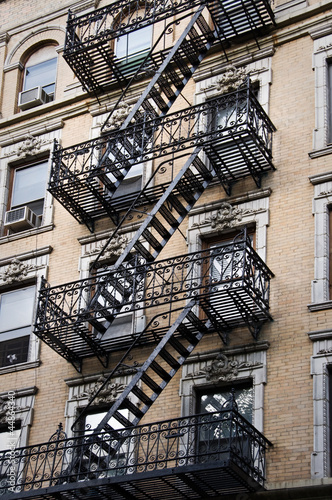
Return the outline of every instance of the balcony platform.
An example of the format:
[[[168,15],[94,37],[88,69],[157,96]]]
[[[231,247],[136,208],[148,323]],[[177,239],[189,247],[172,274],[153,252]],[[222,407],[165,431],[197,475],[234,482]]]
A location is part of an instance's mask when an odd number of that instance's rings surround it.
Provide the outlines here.
[[[51,287],[44,281],[40,289],[35,328],[35,334],[63,357],[77,366],[83,358],[96,355],[102,360],[107,358],[107,353],[128,348],[138,336],[138,345],[146,345],[159,341],[169,326],[168,322],[174,321],[173,313],[184,307],[188,300],[197,298],[197,305],[211,322],[210,332],[218,332],[226,339],[227,334],[233,329],[240,326],[247,326],[256,339],[263,323],[271,318],[269,311],[269,298],[270,280],[273,274],[251,246],[250,239],[244,238],[235,239],[232,243],[202,251],[150,263],[139,264],[135,267],[125,266],[116,270],[101,271],[94,277],[57,286]],[[142,332],[118,335],[116,328],[112,330],[113,318],[153,309],[152,319]],[[166,324],[159,319],[164,315],[168,317]]]
[[[165,0],[159,0],[152,3],[135,0],[131,2],[129,8],[127,0],[118,0],[105,7],[93,11],[87,14],[76,16],[70,13],[68,18],[64,51],[64,57],[85,89],[92,91],[103,91],[114,82],[124,86],[137,71],[137,65],[127,65],[124,69],[122,61],[116,58],[114,51],[115,40],[120,36],[124,36],[152,24],[157,25],[154,30],[159,33],[163,30],[165,21],[169,28],[174,29],[174,15],[182,19],[191,17],[193,12],[202,4],[201,0],[181,0],[171,3]],[[221,44],[250,33],[254,37],[264,33],[274,24],[274,16],[268,0],[224,0],[218,3],[211,0],[206,0],[205,3],[218,30]],[[144,68],[139,73],[143,78],[147,78],[151,69],[151,58],[145,61]],[[158,57],[158,43],[154,54],[154,58]],[[162,57],[167,57],[167,51],[162,50]],[[159,45],[165,47],[162,39]]]
[[[10,464],[9,451],[0,452],[0,470],[1,476],[0,497],[4,500],[29,498],[39,500],[97,499],[101,498],[149,500],[157,494],[163,500],[212,498],[230,494],[248,493],[264,489],[265,471],[265,453],[271,443],[244,418],[239,413],[235,403],[226,402],[219,412],[197,415],[117,430],[68,439],[62,437],[63,433],[55,433],[49,442],[15,450],[15,480],[12,479],[14,493],[8,491],[8,477]]]
[[[216,174],[212,183],[220,183],[229,194],[233,184],[240,179],[251,176],[259,186],[262,176],[274,169],[272,158],[272,136],[275,128],[255,97],[249,85],[236,91],[216,97],[203,103],[153,120],[147,115],[140,121],[121,130],[110,131],[102,137],[67,148],[61,148],[57,143],[54,149],[49,191],[80,223],[84,223],[92,231],[96,220],[108,216],[116,222],[121,212],[128,209],[134,203],[136,207],[155,203],[167,188],[169,181],[163,180],[170,170],[169,163],[182,158],[196,147],[202,146],[206,157],[205,162],[210,163]],[[116,190],[115,182],[123,177],[132,166],[154,160],[154,179],[140,191],[123,194]],[[197,171],[198,181],[200,175]]]

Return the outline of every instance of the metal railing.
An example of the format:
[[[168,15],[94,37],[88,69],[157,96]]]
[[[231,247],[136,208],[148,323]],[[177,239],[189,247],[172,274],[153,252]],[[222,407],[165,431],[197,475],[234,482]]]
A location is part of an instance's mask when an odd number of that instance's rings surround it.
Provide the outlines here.
[[[269,296],[271,272],[252,247],[248,239],[235,239],[233,242],[209,249],[134,267],[124,266],[116,270],[99,270],[97,274],[89,278],[51,287],[45,281],[42,285],[39,296],[35,333],[42,338],[50,334],[65,338],[68,329],[74,333],[73,328],[83,327],[89,321],[95,324],[115,316],[159,306],[171,310],[187,300],[198,296],[205,299],[205,311],[209,314],[209,305],[222,318],[224,301],[233,294],[240,294],[245,297],[248,309],[252,308],[252,314],[267,320],[269,316]],[[236,302],[227,308],[227,321],[235,323],[242,320]]]
[[[66,55],[75,50],[80,50],[84,47],[111,40],[117,37],[137,30],[147,25],[156,23],[190,10],[202,4],[202,0],[155,0],[151,1],[143,0],[134,0],[130,2],[126,0],[118,0],[105,7],[93,11],[87,14],[77,16],[69,12],[64,53]],[[273,14],[268,0],[248,0],[244,3],[240,0],[224,0],[220,3],[213,0],[205,0],[206,5],[211,8],[212,15],[217,14],[223,19],[222,28],[227,38],[270,24],[273,19]]]
[[[220,411],[164,421],[95,434],[88,433],[82,436],[70,438],[63,438],[63,432],[57,431],[47,443],[16,449],[14,460],[10,451],[0,451],[0,494],[19,499],[20,492],[48,488],[47,493],[55,492],[59,487],[63,491],[68,483],[71,490],[75,481],[80,489],[83,481],[88,485],[90,480],[94,480],[94,487],[104,480],[109,482],[109,478],[116,477],[125,482],[129,482],[138,476],[147,477],[155,471],[169,469],[171,474],[178,475],[187,466],[202,470],[218,467],[227,469],[233,462],[247,478],[257,483],[257,488],[263,485],[265,478],[265,451],[271,443],[244,418],[240,415],[235,404],[228,401]],[[235,483],[234,472],[232,476]]]
[[[163,160],[155,168],[153,187],[149,188],[149,195],[141,196],[144,204],[150,196],[152,201],[154,192],[158,194],[158,186],[169,182],[173,174],[162,162],[181,155],[188,149],[192,149],[201,145],[222,183],[227,184],[249,175],[259,177],[264,173],[274,168],[272,162],[272,135],[275,128],[255,97],[249,85],[236,91],[216,97],[208,101],[153,120],[146,114],[143,120],[131,125],[120,131],[116,130],[108,133],[104,136],[63,149],[56,143],[54,148],[49,190],[79,221],[89,224],[94,220],[107,215],[111,206],[116,211],[121,205],[121,196],[111,196],[114,184],[124,174],[124,167],[129,170],[133,165],[151,160]],[[132,193],[128,198],[129,206],[133,197]]]

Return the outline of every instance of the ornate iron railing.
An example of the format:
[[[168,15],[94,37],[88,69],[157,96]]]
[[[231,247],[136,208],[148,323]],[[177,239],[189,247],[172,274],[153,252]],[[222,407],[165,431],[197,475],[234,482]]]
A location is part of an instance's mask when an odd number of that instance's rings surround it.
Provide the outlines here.
[[[192,9],[198,8],[203,2],[199,0],[180,0],[176,2],[172,0],[155,0],[151,2],[144,0],[134,0],[130,2],[120,0],[107,6],[77,17],[69,11],[64,52],[64,57],[84,86],[90,90],[102,89],[113,81],[122,81],[131,76],[135,71],[123,75],[121,66],[115,56],[114,49],[115,39],[152,24],[164,23],[166,19],[192,16]],[[224,0],[220,3],[213,0],[204,0],[218,29],[221,40],[227,40],[251,31],[255,32],[261,30],[273,22],[273,14],[268,0]],[[161,56],[167,44],[165,31],[164,42],[159,51]]]
[[[261,489],[265,479],[265,451],[271,443],[244,418],[239,413],[235,403],[228,402],[219,412],[197,415],[121,429],[96,435],[90,433],[79,437],[64,438],[60,430],[54,434],[49,442],[14,450],[14,459],[11,450],[0,452],[0,495],[10,498],[20,498],[21,493],[42,494],[40,490],[47,488],[47,494],[55,493],[57,489],[66,490],[66,484],[73,490],[73,483],[77,483],[77,488],[82,488],[82,481],[89,487],[89,481],[93,481],[93,488],[106,483],[112,489],[112,477],[116,484],[131,482],[155,476],[155,472],[171,474],[179,478],[190,468],[191,476],[199,488],[199,472],[212,470],[219,479],[212,482],[209,487],[220,493],[226,488],[237,491]],[[230,471],[229,479],[226,486],[221,470]],[[144,490],[144,480],[139,487]]]
[[[212,321],[214,330],[228,331],[237,326],[246,325],[256,337],[263,322],[270,318],[269,305],[270,278],[274,276],[252,247],[248,239],[235,239],[232,243],[202,251],[184,255],[134,267],[124,266],[116,270],[99,271],[96,275],[89,278],[51,287],[44,281],[40,289],[35,328],[35,334],[57,351],[57,345],[73,349],[80,358],[91,355],[91,349],[94,343],[96,349],[116,350],[124,346],[124,336],[121,331],[117,336],[114,332],[112,338],[103,335],[116,316],[127,314],[134,311],[158,308],[158,314],[179,309],[190,299],[196,298],[207,317]],[[134,340],[132,336],[126,342]]]
[[[111,196],[114,184],[125,167],[130,169],[132,165],[150,160],[173,158],[182,154],[187,149],[203,145],[203,149],[214,168],[221,182],[226,189],[238,179],[251,174],[255,179],[274,168],[272,162],[272,135],[275,128],[255,97],[249,85],[236,91],[221,95],[203,103],[157,119],[151,119],[146,115],[142,121],[129,126],[124,130],[115,130],[102,137],[66,148],[55,145],[49,186],[49,190],[79,222],[90,224],[96,219],[108,215],[110,211],[118,210],[127,206],[135,199],[135,193],[125,196]],[[170,171],[165,175],[165,164],[161,162],[156,168],[154,186],[149,188],[142,196],[141,203],[151,202],[160,195],[159,185],[164,187],[169,181]]]

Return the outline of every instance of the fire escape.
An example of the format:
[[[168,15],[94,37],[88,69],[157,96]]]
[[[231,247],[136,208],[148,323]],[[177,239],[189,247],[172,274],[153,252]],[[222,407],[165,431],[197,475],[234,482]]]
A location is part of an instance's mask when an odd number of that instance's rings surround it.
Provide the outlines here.
[[[173,113],[170,109],[207,53],[221,48],[226,61],[226,49],[238,38],[258,37],[271,27],[273,17],[268,0],[241,0],[168,2],[125,2],[121,0],[80,18],[69,14],[64,56],[86,90],[99,94],[117,84],[123,91],[104,126],[101,137],[66,149],[55,143],[49,191],[74,217],[93,231],[96,220],[108,216],[116,228],[96,259],[91,277],[54,287],[42,281],[34,333],[81,372],[83,359],[96,356],[105,368],[113,351],[122,352],[122,357],[107,379],[119,374],[138,345],[150,352],[125,389],[91,434],[67,439],[60,428],[48,444],[22,449],[17,456],[17,483],[9,498],[85,498],[87,480],[90,498],[154,498],[153,492],[160,491],[162,499],[200,498],[259,490],[263,487],[265,450],[270,443],[238,413],[235,401],[230,401],[217,413],[142,425],[141,420],[190,355],[203,336],[218,333],[225,344],[234,328],[247,326],[256,340],[263,323],[269,319],[269,285],[272,273],[254,250],[245,230],[229,244],[180,256],[158,259],[159,255],[208,186],[221,184],[228,195],[237,180],[251,176],[259,187],[262,176],[273,169],[271,150],[274,127],[254,96],[249,79],[235,91]],[[150,25],[158,26],[159,36],[142,60],[125,65],[116,58],[115,40]],[[103,256],[123,227],[138,212],[141,220],[139,228],[111,268],[102,269]],[[124,179],[132,167],[148,160],[154,161],[154,172],[140,190],[118,195]],[[115,334],[112,325],[116,318],[143,310],[149,318],[144,328],[126,335]],[[113,128],[114,119],[135,82],[149,80],[138,101],[128,107],[120,128]],[[176,41],[169,43],[169,35],[178,34]]]

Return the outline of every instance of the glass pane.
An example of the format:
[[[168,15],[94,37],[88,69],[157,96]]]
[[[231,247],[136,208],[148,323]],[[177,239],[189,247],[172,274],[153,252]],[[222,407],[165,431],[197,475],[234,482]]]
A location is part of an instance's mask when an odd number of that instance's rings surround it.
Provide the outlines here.
[[[25,205],[32,201],[44,198],[45,194],[47,178],[47,172],[48,162],[44,162],[39,164],[28,167],[17,169],[15,170],[13,188],[11,208]]]
[[[127,49],[128,35],[123,35],[125,36],[119,37],[116,41],[116,45],[115,52],[116,56],[120,59],[126,57],[127,53]]]
[[[143,51],[147,51],[151,46],[152,30],[152,26],[147,26],[137,31],[132,32],[117,39],[115,51],[116,55],[119,59],[126,58],[131,55],[136,54]]]
[[[102,412],[90,414],[86,415],[85,422],[85,434],[90,434],[98,425],[107,413],[106,411],[102,411]],[[116,420],[116,419],[112,417],[109,421],[108,423],[113,429],[118,430],[124,427]],[[125,417],[128,418],[129,416],[129,411],[125,409],[119,409],[121,410],[117,410]]]
[[[231,390],[225,390],[212,393],[204,394],[200,396],[199,405],[199,413],[211,413],[216,411],[220,411],[223,407],[224,403],[231,398],[232,394]],[[250,422],[252,421],[253,395],[253,390],[252,386],[247,388],[240,388],[236,389],[234,394],[236,403],[237,403],[239,413],[244,417]]]
[[[128,55],[129,55],[151,48],[151,42],[152,26],[147,26],[137,31],[131,32],[128,36]]]
[[[31,325],[35,295],[35,288],[33,285],[32,287],[24,288],[10,292],[4,293],[0,296],[0,332],[4,332],[10,330],[15,330],[26,326]]]
[[[55,82],[56,76],[56,72],[57,58],[54,58],[35,65],[27,67],[25,71],[25,74],[23,90],[28,90],[38,86],[44,87]]]
[[[6,450],[10,448],[12,448],[13,443],[18,443],[18,442],[20,435],[20,429],[16,429],[12,432],[5,430],[0,431],[0,450]]]

